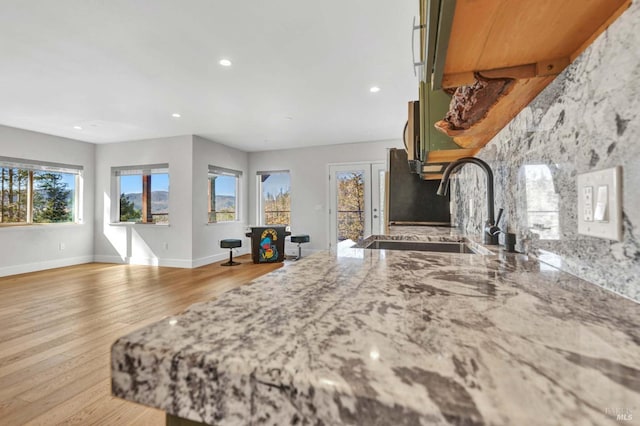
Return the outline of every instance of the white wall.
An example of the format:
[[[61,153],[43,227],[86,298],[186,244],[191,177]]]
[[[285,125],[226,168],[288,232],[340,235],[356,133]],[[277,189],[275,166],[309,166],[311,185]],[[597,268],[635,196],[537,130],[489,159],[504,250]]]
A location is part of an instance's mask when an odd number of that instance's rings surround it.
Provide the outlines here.
[[[167,138],[99,145],[96,146],[96,183],[95,187],[96,201],[95,230],[95,260],[105,262],[121,262],[139,264],[156,264],[162,266],[192,267],[192,170],[193,148],[192,136],[179,136]],[[145,224],[111,224],[111,167],[143,165],[169,163],[169,226]]]
[[[331,163],[367,162],[386,161],[387,149],[403,147],[401,139],[381,141],[273,151],[249,152],[249,193],[251,208],[249,218],[251,224],[257,224],[257,198],[256,171],[289,170],[291,175],[291,228],[293,234],[309,234],[311,242],[303,246],[306,249],[319,250],[328,248],[329,240],[327,233],[329,220],[328,207],[328,184],[327,165]],[[291,253],[291,247],[287,247],[287,253]]]
[[[386,148],[402,146],[399,140],[248,153],[195,136],[184,136],[98,145],[22,130],[0,126],[0,155],[4,156],[79,165],[84,167],[83,224],[40,225],[0,228],[0,276],[94,261],[184,267],[196,267],[226,258],[229,250],[219,248],[219,240],[226,238],[243,238],[243,248],[236,254],[249,253],[251,243],[244,235],[247,225],[256,224],[256,172],[260,170],[290,170],[292,182],[292,232],[310,234],[311,242],[304,249],[326,249],[328,245],[328,189],[327,164],[366,161],[386,161]],[[168,163],[170,176],[169,201],[170,226],[138,224],[111,224],[111,206],[112,188],[111,167],[155,164]],[[240,193],[241,211],[239,223],[207,225],[207,173],[210,165],[243,171]],[[287,252],[295,252],[295,248],[289,244]],[[60,243],[64,243],[65,249],[59,250]]]
[[[236,250],[236,255],[250,253],[250,240],[244,236],[248,220],[249,205],[248,174],[248,153],[199,137],[193,136],[193,199],[191,204],[193,208],[192,216],[193,224],[193,266],[197,267],[224,259],[229,255],[229,249],[221,249],[219,243],[221,239],[231,238],[243,240],[243,245],[241,249]],[[236,222],[208,224],[207,206],[208,194],[208,169],[209,165],[241,171],[243,175],[240,180],[239,203],[240,220]]]
[[[40,133],[0,126],[0,155],[11,157],[84,166],[83,179],[84,189],[82,211],[84,222],[80,224],[58,224],[36,225],[0,228],[0,276],[9,275],[89,262],[93,261],[93,228],[94,206],[93,190],[94,186],[94,159],[95,145]],[[64,251],[59,249],[61,243],[65,245]]]

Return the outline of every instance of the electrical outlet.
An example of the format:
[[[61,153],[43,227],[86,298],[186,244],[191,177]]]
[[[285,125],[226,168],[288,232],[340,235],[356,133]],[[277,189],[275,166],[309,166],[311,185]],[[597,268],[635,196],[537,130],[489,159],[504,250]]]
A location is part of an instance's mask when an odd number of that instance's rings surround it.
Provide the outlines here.
[[[168,250],[169,249],[169,245],[168,242],[164,242],[163,244],[164,250]]]
[[[59,249],[60,251],[64,251],[65,249],[65,244],[61,242],[59,244]]]
[[[614,240],[621,241],[623,236],[622,223],[622,167],[617,167],[581,174],[577,178],[578,210],[578,234]]]

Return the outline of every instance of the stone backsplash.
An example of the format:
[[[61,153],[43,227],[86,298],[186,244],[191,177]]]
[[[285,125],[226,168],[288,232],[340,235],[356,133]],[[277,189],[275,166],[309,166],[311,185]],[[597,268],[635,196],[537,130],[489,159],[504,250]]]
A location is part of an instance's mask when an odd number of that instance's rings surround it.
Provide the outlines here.
[[[504,207],[505,213],[501,226],[518,235],[517,249],[535,256],[581,278],[636,300],[640,301],[640,33],[640,2],[635,1],[627,11],[482,150],[479,156],[492,166],[495,176],[496,208]],[[577,174],[617,166],[623,166],[623,208],[624,238],[621,242],[582,236],[577,233]],[[478,167],[466,164],[453,183],[453,221],[466,232],[479,233],[486,218],[485,176]]]

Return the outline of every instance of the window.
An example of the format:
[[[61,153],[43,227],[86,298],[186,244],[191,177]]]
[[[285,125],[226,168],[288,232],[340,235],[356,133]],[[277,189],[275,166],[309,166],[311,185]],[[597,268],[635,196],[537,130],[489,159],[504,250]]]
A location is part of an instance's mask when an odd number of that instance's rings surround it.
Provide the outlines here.
[[[259,204],[259,219],[261,225],[290,225],[291,219],[290,177],[289,171],[270,171],[266,172],[257,172]]]
[[[524,169],[526,202],[527,222],[529,230],[533,233],[538,234],[540,239],[545,240],[558,240],[560,236],[559,211],[559,196],[556,192],[552,172],[549,166],[545,165],[525,165]]]
[[[0,157],[0,224],[32,224],[80,222],[79,207],[81,203],[78,201],[80,192],[82,166],[68,165],[4,157]]]
[[[240,177],[242,176],[242,172],[219,167],[209,166],[208,183],[208,222],[213,223],[239,221],[239,215],[238,198]]]
[[[117,211],[114,215],[117,222],[126,222],[156,224],[169,224],[169,182],[168,163],[155,165],[120,167],[111,168],[115,183],[114,195],[118,201],[117,206]]]

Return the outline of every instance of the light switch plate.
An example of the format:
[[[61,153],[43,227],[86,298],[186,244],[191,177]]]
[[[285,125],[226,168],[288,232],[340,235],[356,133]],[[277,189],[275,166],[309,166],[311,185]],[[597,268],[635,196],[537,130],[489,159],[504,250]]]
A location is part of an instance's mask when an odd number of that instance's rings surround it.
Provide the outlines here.
[[[583,220],[587,222],[593,222],[593,186],[585,186],[581,193],[583,204],[581,211],[583,212]]]
[[[618,166],[612,168],[581,174],[577,178],[578,210],[578,234],[620,241],[622,240],[622,168]]]

